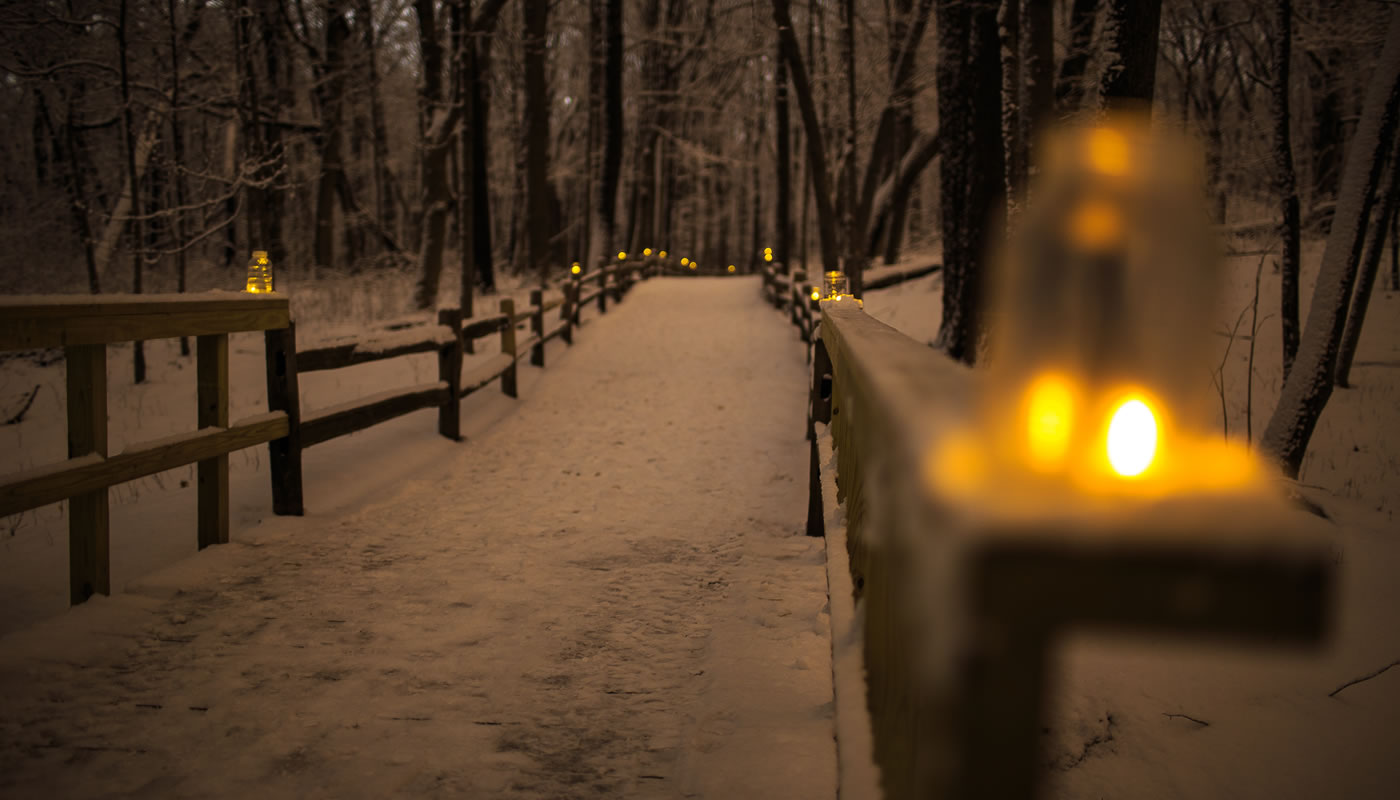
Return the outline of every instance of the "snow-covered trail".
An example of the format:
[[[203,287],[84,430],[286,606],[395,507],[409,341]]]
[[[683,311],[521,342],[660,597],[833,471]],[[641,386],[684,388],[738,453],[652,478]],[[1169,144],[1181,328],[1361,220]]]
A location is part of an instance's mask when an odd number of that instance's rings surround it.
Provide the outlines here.
[[[346,513],[275,519],[230,545],[209,549],[118,594],[0,640],[0,796],[375,797],[391,796],[820,798],[834,796],[835,774],[823,544],[800,534],[807,504],[803,356],[786,321],[761,305],[755,279],[657,279],[641,284],[614,310],[579,330],[574,348],[550,347],[549,367],[524,387],[517,409],[483,435],[456,447],[447,463]]]

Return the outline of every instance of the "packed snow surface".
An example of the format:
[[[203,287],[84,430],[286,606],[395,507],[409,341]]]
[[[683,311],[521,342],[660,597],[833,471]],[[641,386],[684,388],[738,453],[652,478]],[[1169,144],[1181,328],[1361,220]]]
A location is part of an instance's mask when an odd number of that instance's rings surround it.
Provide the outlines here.
[[[574,348],[552,343],[546,371],[522,366],[521,400],[507,401],[491,388],[464,402],[464,419],[490,418],[459,444],[429,438],[431,411],[381,427],[416,433],[376,439],[375,452],[338,440],[327,452],[354,467],[308,464],[308,516],[236,525],[232,544],[211,548],[72,610],[0,638],[0,796],[387,797],[391,796],[816,798],[833,796],[836,783],[823,543],[801,535],[806,510],[805,365],[786,320],[762,307],[756,279],[651,280],[577,333]],[[327,502],[336,491],[316,476],[358,473],[358,502]]]

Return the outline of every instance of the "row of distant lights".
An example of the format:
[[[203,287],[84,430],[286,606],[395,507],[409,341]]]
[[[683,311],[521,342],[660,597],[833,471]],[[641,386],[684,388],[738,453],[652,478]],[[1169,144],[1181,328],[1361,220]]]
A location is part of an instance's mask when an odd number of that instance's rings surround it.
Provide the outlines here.
[[[698,262],[692,260],[687,257],[682,257],[681,265],[693,270],[698,269]],[[571,266],[571,273],[578,276],[582,271],[581,263],[576,261]],[[773,261],[772,248],[765,248],[764,259],[767,263]],[[617,261],[625,261],[627,257],[626,251],[618,251],[617,256]],[[643,249],[643,256],[648,257],[653,255],[652,249],[648,247]],[[667,251],[661,249],[657,254],[659,258],[663,259],[667,258]],[[736,273],[736,267],[733,263],[727,266],[728,273]]]

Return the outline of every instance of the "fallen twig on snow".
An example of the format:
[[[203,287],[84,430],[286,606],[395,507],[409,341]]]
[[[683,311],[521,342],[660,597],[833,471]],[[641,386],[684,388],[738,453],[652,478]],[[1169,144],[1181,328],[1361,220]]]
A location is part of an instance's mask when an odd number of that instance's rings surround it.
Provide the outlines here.
[[[40,388],[40,385],[36,385],[28,394],[20,409],[2,424],[6,425],[16,424],[22,421],[25,415],[31,407],[35,399]]]
[[[1163,712],[1163,716],[1170,718],[1181,718],[1197,724],[1203,727],[1208,727],[1211,723],[1185,714],[1175,713]]]
[[[1372,679],[1384,673],[1392,668],[1400,665],[1400,659],[1397,660],[1369,674],[1353,679],[1341,685],[1328,694],[1328,697],[1334,697],[1342,691],[1352,686]]]

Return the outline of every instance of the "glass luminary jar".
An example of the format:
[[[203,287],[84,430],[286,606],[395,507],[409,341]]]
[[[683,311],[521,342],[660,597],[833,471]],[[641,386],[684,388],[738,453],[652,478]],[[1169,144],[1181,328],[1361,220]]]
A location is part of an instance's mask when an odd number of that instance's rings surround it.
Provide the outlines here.
[[[272,269],[267,251],[254,251],[248,265],[247,275],[246,292],[251,293],[272,293],[274,289]]]
[[[835,297],[848,294],[848,280],[845,273],[838,271],[832,271],[825,274],[824,297]]]

